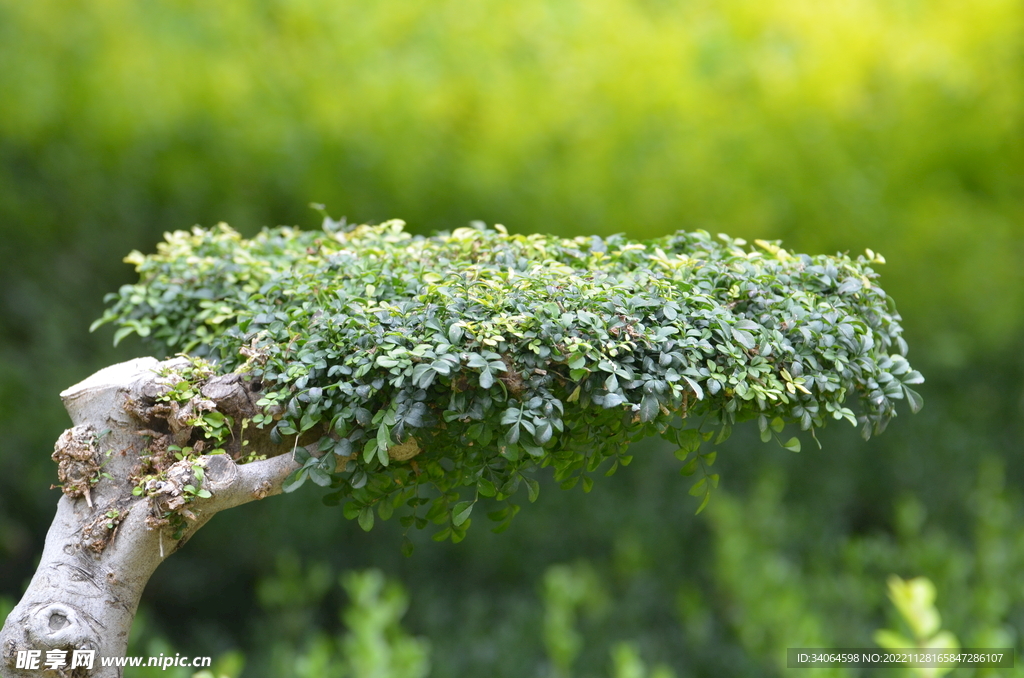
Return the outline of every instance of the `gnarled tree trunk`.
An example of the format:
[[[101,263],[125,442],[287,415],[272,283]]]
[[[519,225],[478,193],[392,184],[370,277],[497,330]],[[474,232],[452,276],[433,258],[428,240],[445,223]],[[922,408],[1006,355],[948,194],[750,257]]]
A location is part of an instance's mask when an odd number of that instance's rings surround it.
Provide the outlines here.
[[[100,657],[124,657],[130,629],[144,587],[157,566],[184,543],[218,511],[281,492],[282,482],[297,467],[289,446],[272,446],[260,430],[242,429],[241,422],[255,414],[259,386],[232,374],[207,380],[190,403],[162,402],[157,399],[175,382],[174,370],[186,364],[182,359],[162,362],[149,357],[106,368],[61,394],[74,426],[60,437],[53,453],[63,490],[37,571],[22,599],[8,617],[0,635],[0,674],[3,678],[51,676],[121,676],[122,668],[101,666]],[[167,445],[185,446],[196,439],[190,423],[197,414],[215,409],[231,417],[234,427],[226,453],[176,460]],[[73,650],[94,650],[93,668],[72,667]],[[37,669],[17,668],[19,651],[39,651]],[[48,651],[66,651],[60,670],[45,670]],[[132,493],[142,474],[151,478],[141,497]],[[265,460],[239,464],[243,454],[267,455]],[[250,439],[243,449],[243,433]]]

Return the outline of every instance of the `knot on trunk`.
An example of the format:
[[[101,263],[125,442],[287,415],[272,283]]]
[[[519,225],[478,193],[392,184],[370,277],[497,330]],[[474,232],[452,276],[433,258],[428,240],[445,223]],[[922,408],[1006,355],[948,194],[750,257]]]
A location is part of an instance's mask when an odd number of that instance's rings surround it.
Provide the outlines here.
[[[77,610],[65,604],[59,603],[51,603],[40,608],[30,615],[26,628],[26,637],[35,647],[53,649],[96,649],[98,644],[91,629]]]
[[[86,614],[69,605],[55,602],[41,605],[23,615],[18,621],[23,633],[5,639],[2,654],[3,661],[10,666],[14,666],[19,650],[37,650],[45,652],[52,650],[60,650],[70,652],[77,650],[87,650],[98,651],[100,647],[99,638],[86,618]],[[80,669],[65,675],[73,676],[86,675]]]
[[[58,477],[62,491],[68,498],[75,499],[84,496],[91,508],[91,487],[99,478],[100,463],[95,429],[90,425],[79,425],[64,431],[58,439],[51,457],[58,464]]]
[[[173,523],[177,528],[183,527],[182,518],[194,521],[198,517],[185,507],[202,492],[198,487],[202,483],[196,476],[196,469],[201,467],[196,460],[184,459],[175,463],[167,470],[165,479],[154,478],[147,481],[144,487],[144,492],[150,499],[150,514],[146,519],[147,526],[151,529],[157,529]],[[205,496],[211,496],[206,491]]]

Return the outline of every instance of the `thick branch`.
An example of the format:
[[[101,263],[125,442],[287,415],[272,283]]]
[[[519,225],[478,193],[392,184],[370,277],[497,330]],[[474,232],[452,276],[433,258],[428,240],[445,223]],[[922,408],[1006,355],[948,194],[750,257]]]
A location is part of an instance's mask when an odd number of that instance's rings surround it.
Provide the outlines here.
[[[100,668],[99,657],[124,656],[129,632],[143,589],[156,567],[217,512],[281,492],[283,480],[298,466],[290,453],[295,445],[273,445],[264,431],[250,427],[245,431],[247,444],[242,446],[242,421],[255,415],[258,386],[246,383],[237,375],[216,376],[204,384],[194,403],[169,403],[158,399],[178,379],[172,372],[188,364],[181,360],[161,362],[149,357],[105,368],[61,394],[74,426],[59,438],[54,454],[63,490],[38,569],[25,594],[0,631],[0,675],[4,678],[39,676],[41,671],[15,668],[19,651],[31,650],[68,652],[63,674],[45,672],[41,675],[94,676],[110,677],[122,675],[117,667]],[[202,412],[217,410],[231,417],[235,425],[226,453],[175,460],[171,443],[201,445],[191,423]],[[72,650],[93,650],[97,654],[93,670],[69,669]],[[148,478],[142,497],[132,493],[142,478]],[[210,492],[208,498],[183,489],[188,485]],[[266,458],[243,465],[244,458]],[[202,469],[203,481],[196,480],[196,469]]]

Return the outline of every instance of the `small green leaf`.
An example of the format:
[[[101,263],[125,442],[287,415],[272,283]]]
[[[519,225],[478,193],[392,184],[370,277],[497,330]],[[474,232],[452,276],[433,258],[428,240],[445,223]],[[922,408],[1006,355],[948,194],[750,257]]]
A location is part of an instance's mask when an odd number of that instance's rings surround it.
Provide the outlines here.
[[[363,452],[363,457],[364,463],[370,463],[377,454],[377,449],[378,445],[376,439],[371,438],[365,444]]]
[[[703,400],[704,396],[704,392],[701,386],[694,380],[687,376],[683,375],[683,379],[686,381],[693,391],[695,395],[698,400]]]
[[[319,421],[319,414],[315,415],[310,412],[306,412],[301,418],[300,427],[300,431],[304,432],[316,425]]]
[[[648,394],[643,396],[641,401],[639,411],[640,419],[643,423],[651,421],[657,416],[660,411],[660,403],[654,395]]]
[[[698,515],[705,509],[709,502],[711,495],[710,489],[704,495],[702,500],[695,513],[695,515]]]
[[[748,350],[754,349],[756,342],[751,333],[737,328],[732,328],[732,334],[735,341]]]
[[[318,465],[314,465],[309,467],[309,476],[312,481],[319,486],[326,487],[330,485],[331,481],[330,475]]]
[[[457,527],[463,524],[469,517],[472,511],[475,502],[463,501],[455,505],[452,512],[452,524]]]
[[[915,413],[919,412],[922,408],[924,403],[923,398],[920,394],[903,384],[903,390],[908,400],[912,412]]]
[[[292,492],[299,488],[305,481],[308,476],[308,469],[304,468],[300,468],[287,477],[282,486],[283,492],[288,493]]]
[[[676,439],[682,450],[685,450],[687,454],[698,451],[703,441],[702,437],[699,431],[695,429],[685,429],[680,431],[676,435]],[[680,455],[677,452],[677,457]]]
[[[126,337],[134,332],[135,332],[135,328],[130,326],[122,327],[115,332],[113,342],[115,347]]]
[[[528,491],[528,498],[531,503],[535,502],[539,496],[540,487],[538,481],[532,478],[525,478]]]
[[[481,477],[477,483],[477,490],[482,496],[489,497],[494,497],[497,491],[493,483],[489,479]]]
[[[464,331],[461,325],[457,323],[453,323],[448,330],[448,339],[451,344],[457,344],[462,337],[463,337]]]
[[[693,484],[689,490],[689,494],[692,496],[697,496],[704,492],[707,485],[707,477],[702,477]]]
[[[374,514],[370,506],[364,506],[360,511],[358,517],[358,523],[363,530],[367,532],[371,530],[374,524]]]
[[[784,445],[785,449],[787,449],[798,454],[801,450],[801,444],[800,440],[796,437],[791,437]]]

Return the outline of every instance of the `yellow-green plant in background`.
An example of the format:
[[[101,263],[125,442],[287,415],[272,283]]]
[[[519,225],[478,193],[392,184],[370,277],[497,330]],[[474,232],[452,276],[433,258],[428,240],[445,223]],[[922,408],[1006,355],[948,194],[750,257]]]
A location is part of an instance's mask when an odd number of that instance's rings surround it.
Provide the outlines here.
[[[934,584],[926,577],[904,580],[893,574],[888,581],[888,592],[889,598],[910,630],[913,639],[909,639],[900,632],[884,629],[876,631],[873,639],[883,648],[891,650],[903,650],[914,649],[923,651],[954,652],[960,648],[959,642],[953,633],[941,629],[941,616],[935,606],[936,592]],[[911,671],[922,678],[937,678],[950,672],[953,668],[937,667],[913,667]]]
[[[866,241],[905,264],[890,272],[894,294],[916,296],[908,321],[926,330],[941,358],[954,362],[1011,339],[1024,322],[1024,286],[1004,284],[1016,278],[1024,213],[1021,50],[1022,12],[1013,0],[981,0],[971,3],[783,1],[773,3],[541,0],[412,3],[315,0],[110,2],[79,4],[0,1],[0,175],[4,176],[0,210],[16,243],[73,241],[94,227],[155,218],[163,229],[223,219],[246,223],[306,219],[295,207],[315,198],[359,221],[401,214],[417,225],[455,227],[470,219],[501,220],[518,230],[609,233],[626,229],[640,238],[696,226],[746,236],[784,237],[799,249],[852,248]]]

